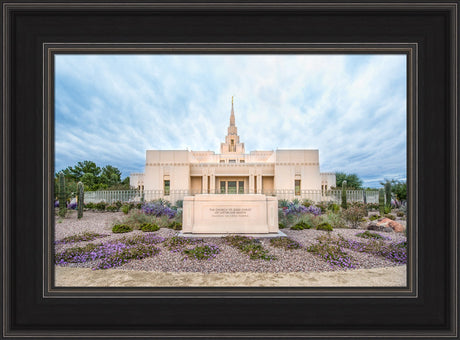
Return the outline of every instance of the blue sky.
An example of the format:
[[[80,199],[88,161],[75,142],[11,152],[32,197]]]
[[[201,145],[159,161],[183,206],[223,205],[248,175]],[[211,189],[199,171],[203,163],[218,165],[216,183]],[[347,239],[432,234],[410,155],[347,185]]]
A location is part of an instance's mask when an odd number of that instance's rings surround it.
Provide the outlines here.
[[[217,152],[227,132],[231,106],[231,97],[234,96],[236,123],[241,142],[245,143],[246,152],[255,150],[298,149],[319,149],[321,172],[357,173],[366,186],[377,187],[384,178],[406,180],[406,57],[402,55],[304,55],[57,55],[55,61],[55,171],[74,165],[79,161],[91,160],[100,166],[109,164],[121,169],[124,178],[132,172],[143,172],[146,149],[171,149],[210,150]]]

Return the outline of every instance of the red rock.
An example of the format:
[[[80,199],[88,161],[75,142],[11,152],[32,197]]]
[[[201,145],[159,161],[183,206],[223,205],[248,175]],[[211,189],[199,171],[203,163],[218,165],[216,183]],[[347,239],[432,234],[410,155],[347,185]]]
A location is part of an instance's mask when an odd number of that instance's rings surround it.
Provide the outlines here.
[[[390,227],[396,232],[404,232],[405,230],[405,226],[397,222],[387,218],[383,218],[376,223],[378,226],[385,227]]]

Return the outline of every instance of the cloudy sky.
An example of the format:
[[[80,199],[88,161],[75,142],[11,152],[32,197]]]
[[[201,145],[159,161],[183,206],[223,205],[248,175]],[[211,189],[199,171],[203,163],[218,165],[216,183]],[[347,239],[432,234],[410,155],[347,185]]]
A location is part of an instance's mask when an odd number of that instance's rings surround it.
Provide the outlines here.
[[[245,143],[246,152],[255,150],[298,149],[319,149],[321,172],[357,173],[366,186],[377,187],[383,178],[405,180],[406,176],[406,60],[404,55],[305,55],[57,55],[55,63],[55,171],[74,165],[79,161],[91,160],[100,166],[109,164],[119,168],[125,177],[132,172],[143,172],[146,149],[173,149],[210,150],[218,153],[227,131],[231,106],[231,97],[234,96],[236,123],[241,141]]]

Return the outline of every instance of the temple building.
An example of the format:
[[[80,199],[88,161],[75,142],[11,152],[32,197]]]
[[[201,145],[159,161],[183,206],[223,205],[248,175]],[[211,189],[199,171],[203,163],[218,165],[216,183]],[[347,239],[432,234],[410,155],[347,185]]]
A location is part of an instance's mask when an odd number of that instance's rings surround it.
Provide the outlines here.
[[[130,185],[151,195],[150,199],[157,198],[176,200],[188,195],[220,193],[218,194],[238,194],[255,193],[278,196],[280,198],[304,198],[307,192],[320,194],[334,186],[336,182],[335,173],[320,173],[319,151],[314,149],[292,149],[269,151],[252,151],[246,153],[245,146],[240,140],[235,122],[235,115],[232,97],[232,103],[229,126],[224,141],[220,146],[220,154],[210,151],[168,150],[146,150],[145,173],[131,173],[130,178]]]

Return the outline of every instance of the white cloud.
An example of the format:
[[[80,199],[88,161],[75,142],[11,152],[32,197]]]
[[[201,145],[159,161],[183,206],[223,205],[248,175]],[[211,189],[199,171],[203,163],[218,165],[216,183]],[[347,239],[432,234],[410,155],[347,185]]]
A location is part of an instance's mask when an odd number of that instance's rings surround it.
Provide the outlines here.
[[[322,171],[342,171],[356,173],[368,183],[379,183],[375,181],[389,175],[404,178],[406,171],[406,96],[405,56],[387,55],[177,55],[77,55],[58,55],[56,59],[56,170],[60,169],[85,159],[111,164],[120,168],[126,177],[133,170],[142,172],[146,149],[186,149],[219,151],[219,147],[225,136],[230,112],[231,96],[235,95],[235,114],[240,137],[247,150],[273,150],[277,148],[319,148]]]

